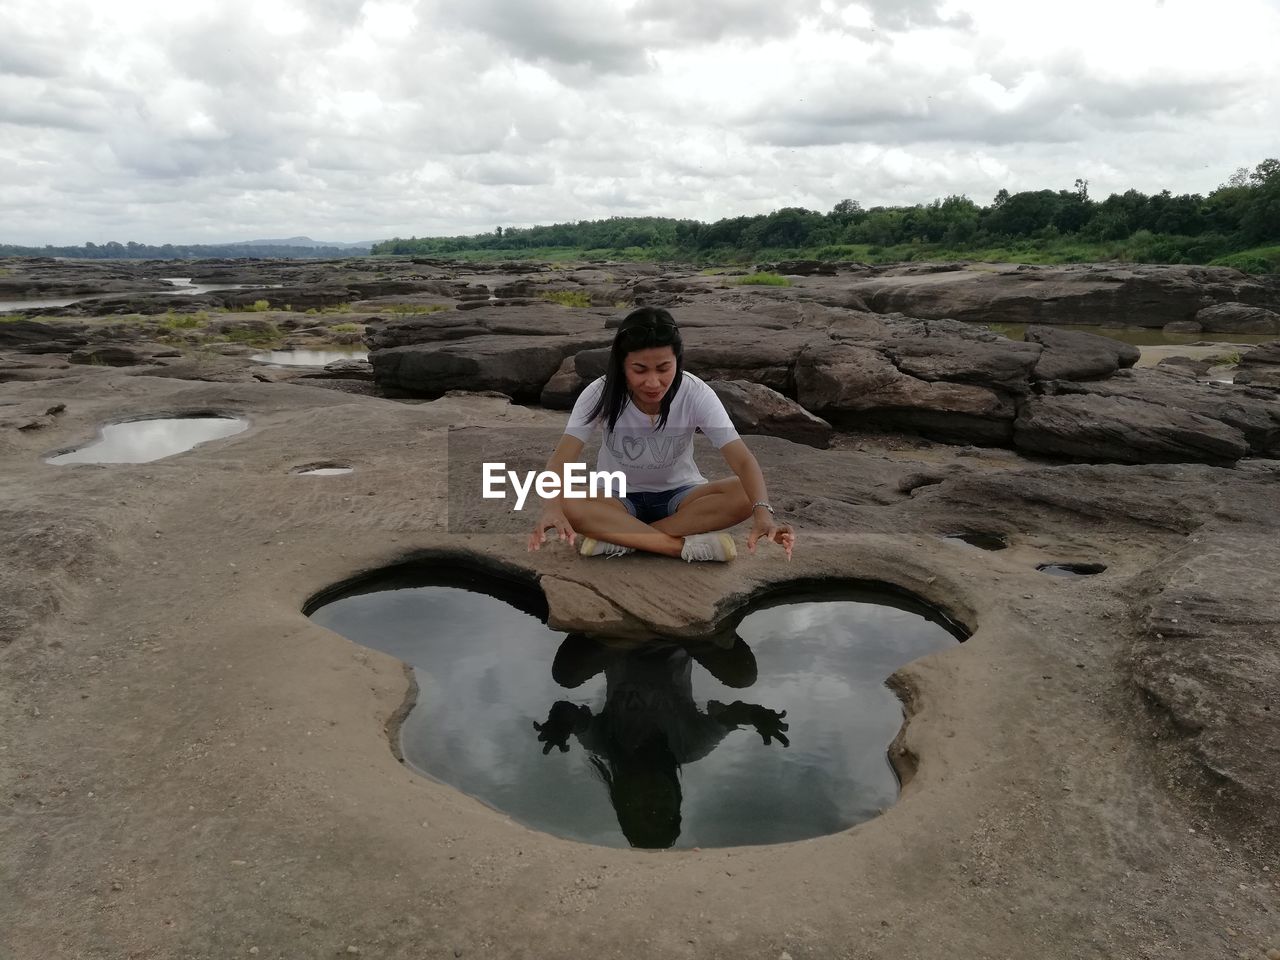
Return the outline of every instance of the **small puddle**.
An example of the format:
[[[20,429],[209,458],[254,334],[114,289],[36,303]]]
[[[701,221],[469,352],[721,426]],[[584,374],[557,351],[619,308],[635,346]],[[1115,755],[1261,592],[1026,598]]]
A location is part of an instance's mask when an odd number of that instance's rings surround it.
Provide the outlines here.
[[[333,463],[320,463],[322,464],[306,465],[297,467],[290,471],[291,474],[301,476],[333,476],[350,474],[354,472],[352,467]]]
[[[900,785],[886,754],[903,721],[902,704],[884,682],[894,670],[919,657],[952,647],[966,635],[935,610],[904,594],[861,585],[793,586],[747,607],[719,635],[694,641],[626,641],[548,629],[542,593],[486,575],[438,566],[403,566],[313,601],[306,611],[316,623],[411,665],[418,685],[416,700],[400,728],[399,748],[408,766],[473,796],[532,828],[579,841],[616,847],[679,848],[779,843],[829,834],[874,817],[896,801]]]
[[[320,367],[337,360],[349,359],[354,360],[363,360],[368,358],[368,352],[363,350],[311,349],[297,349],[293,350],[274,350],[253,354],[250,359],[259,363],[288,366],[316,366]]]
[[[1108,566],[1098,563],[1047,563],[1037,565],[1037,570],[1053,576],[1066,577],[1079,577],[1096,575],[1106,570]]]
[[[83,447],[46,458],[46,462],[58,465],[92,463],[143,463],[162,459],[191,449],[199,444],[237,434],[247,429],[249,423],[245,419],[211,415],[177,418],[155,418],[111,424],[104,427],[99,438]]]
[[[1008,545],[1007,538],[1002,535],[978,532],[947,534],[939,538],[945,541],[961,543],[988,551],[996,551],[1006,549]]]

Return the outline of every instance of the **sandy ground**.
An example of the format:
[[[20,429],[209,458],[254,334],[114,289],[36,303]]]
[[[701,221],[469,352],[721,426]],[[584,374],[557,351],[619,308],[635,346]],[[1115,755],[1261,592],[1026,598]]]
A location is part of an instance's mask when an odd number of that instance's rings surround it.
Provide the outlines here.
[[[0,386],[0,400],[29,407],[68,404],[48,428],[0,433],[0,530],[5,538],[0,767],[0,956],[7,958],[457,957],[992,958],[1263,958],[1280,944],[1280,864],[1268,839],[1215,815],[1213,797],[1176,761],[1177,739],[1141,707],[1124,665],[1135,630],[1135,585],[1187,535],[1135,514],[1102,522],[1062,516],[1033,499],[967,506],[900,492],[909,473],[941,464],[979,476],[1034,468],[1007,451],[965,456],[868,437],[824,453],[761,437],[749,441],[802,533],[793,564],[768,550],[726,566],[689,566],[648,557],[595,563],[556,549],[529,556],[518,534],[451,534],[445,524],[445,428],[454,424],[557,428],[563,416],[468,397],[411,405],[289,384],[192,383],[88,368],[81,378]],[[452,789],[413,774],[394,760],[386,731],[410,690],[401,664],[311,624],[300,612],[308,597],[337,582],[412,555],[433,555],[540,576],[556,625],[628,619],[694,633],[763,585],[801,577],[868,577],[904,586],[962,618],[975,632],[960,648],[913,663],[894,677],[910,716],[894,752],[907,778],[900,801],[879,818],[833,836],[779,846],[655,853],[589,847],[531,831]],[[90,438],[103,420],[198,409],[248,415],[250,431],[164,461],[141,465],[52,467],[40,455]],[[1010,550],[989,554],[936,540],[950,519],[985,514],[1014,536]],[[1064,581],[1034,572],[1036,561],[1104,560],[1104,576]],[[332,458],[353,462],[355,474],[328,478],[291,477],[289,468]]]

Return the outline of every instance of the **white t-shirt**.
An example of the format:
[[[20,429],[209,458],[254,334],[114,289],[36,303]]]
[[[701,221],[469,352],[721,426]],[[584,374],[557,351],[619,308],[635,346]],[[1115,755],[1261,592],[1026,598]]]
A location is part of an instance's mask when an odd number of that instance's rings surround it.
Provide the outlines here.
[[[720,399],[703,380],[687,372],[671,405],[666,426],[660,429],[628,399],[621,410],[614,431],[605,430],[597,461],[597,471],[621,471],[627,477],[627,491],[654,492],[707,482],[696,466],[693,456],[694,431],[699,430],[719,449],[739,437]],[[586,419],[605,387],[602,377],[587,386],[574,406],[564,432],[587,443],[597,426],[606,422],[604,416],[593,422]]]

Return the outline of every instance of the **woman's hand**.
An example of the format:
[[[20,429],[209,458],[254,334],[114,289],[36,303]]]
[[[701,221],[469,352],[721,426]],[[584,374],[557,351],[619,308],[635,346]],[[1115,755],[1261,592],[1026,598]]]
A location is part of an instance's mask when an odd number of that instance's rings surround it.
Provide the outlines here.
[[[772,541],[782,546],[790,562],[795,539],[793,529],[788,524],[776,522],[772,514],[768,513],[762,509],[758,509],[754,515],[752,532],[748,535],[747,542],[748,551],[754,555],[757,541],[763,539]]]
[[[562,541],[567,541],[572,547],[576,539],[576,533],[570,524],[562,510],[556,506],[546,506],[541,512],[535,528],[530,534],[528,542],[528,550],[533,551],[539,550],[541,545],[548,539],[547,531],[554,528],[556,534],[552,536]]]

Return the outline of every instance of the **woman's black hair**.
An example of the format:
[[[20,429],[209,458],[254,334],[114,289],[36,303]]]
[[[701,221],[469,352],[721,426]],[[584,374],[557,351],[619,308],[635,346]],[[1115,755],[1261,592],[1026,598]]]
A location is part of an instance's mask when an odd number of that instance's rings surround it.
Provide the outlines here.
[[[681,386],[684,368],[682,339],[674,319],[667,310],[657,307],[641,307],[628,314],[620,324],[614,338],[607,366],[603,388],[588,417],[588,423],[604,416],[608,431],[612,432],[622,411],[630,400],[624,367],[627,355],[632,352],[655,347],[670,346],[675,356],[676,374],[667,392],[662,399],[658,429],[665,428],[671,405]]]

